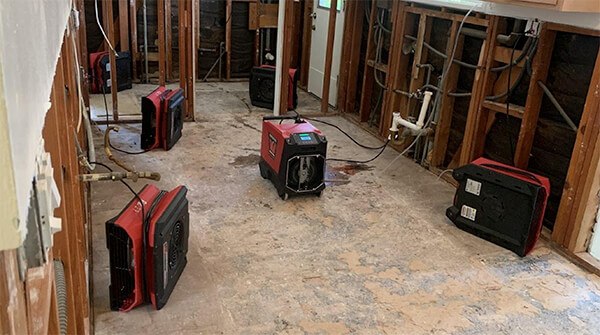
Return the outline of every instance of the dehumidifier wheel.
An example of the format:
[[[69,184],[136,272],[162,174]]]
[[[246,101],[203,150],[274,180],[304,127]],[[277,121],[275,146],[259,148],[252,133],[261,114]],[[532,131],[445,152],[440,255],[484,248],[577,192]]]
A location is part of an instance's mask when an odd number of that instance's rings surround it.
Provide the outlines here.
[[[270,171],[267,170],[263,165],[264,164],[259,164],[260,175],[265,179],[269,179],[270,177]]]

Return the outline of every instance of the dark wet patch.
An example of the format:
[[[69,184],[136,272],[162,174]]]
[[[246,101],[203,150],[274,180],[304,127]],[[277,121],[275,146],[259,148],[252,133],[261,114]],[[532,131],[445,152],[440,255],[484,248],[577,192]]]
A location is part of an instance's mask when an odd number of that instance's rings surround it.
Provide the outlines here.
[[[347,165],[338,166],[334,166],[330,168],[332,170],[338,172],[340,172],[347,175],[352,176],[359,172],[366,171],[371,171],[375,167],[364,164],[345,164]]]
[[[260,149],[258,148],[243,148],[242,150],[246,151],[259,152],[260,152]]]
[[[257,131],[261,133],[262,133],[262,131],[254,126],[248,123],[247,122],[244,118],[238,115],[237,114],[234,118],[236,122],[246,127]]]
[[[348,184],[350,183],[349,176],[346,174],[341,173],[333,170],[329,167],[326,168],[325,177],[325,182],[326,186],[336,186]]]
[[[254,165],[258,164],[260,159],[260,156],[256,154],[248,154],[250,155],[240,156],[236,157],[234,161],[230,163],[229,164],[229,165],[236,166],[240,166],[242,167]]]

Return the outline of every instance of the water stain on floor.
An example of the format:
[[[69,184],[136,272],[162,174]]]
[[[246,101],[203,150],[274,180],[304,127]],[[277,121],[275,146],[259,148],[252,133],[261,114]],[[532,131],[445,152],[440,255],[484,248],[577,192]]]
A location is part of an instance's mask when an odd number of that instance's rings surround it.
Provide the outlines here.
[[[347,175],[352,176],[359,172],[365,171],[369,171],[373,170],[373,166],[368,165],[364,164],[357,164],[351,163],[344,165],[331,167],[332,170],[335,171],[343,173]]]
[[[243,167],[255,165],[259,164],[260,156],[256,154],[248,154],[250,155],[240,156],[236,157],[233,162],[228,163],[233,166],[239,167]]]

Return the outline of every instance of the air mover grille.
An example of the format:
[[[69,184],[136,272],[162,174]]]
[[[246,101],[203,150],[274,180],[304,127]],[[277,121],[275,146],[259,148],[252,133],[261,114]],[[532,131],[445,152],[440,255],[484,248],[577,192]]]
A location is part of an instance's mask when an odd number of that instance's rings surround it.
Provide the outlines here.
[[[180,259],[182,251],[183,241],[184,235],[182,221],[178,221],[174,227],[170,242],[169,251],[169,268],[171,269],[176,268],[178,264],[178,260]]]
[[[131,239],[125,230],[113,224],[107,224],[107,240],[109,252],[110,264],[111,284],[109,289],[110,295],[111,309],[118,310],[123,306],[123,302],[132,299],[133,292],[135,284],[134,277],[134,264]]]

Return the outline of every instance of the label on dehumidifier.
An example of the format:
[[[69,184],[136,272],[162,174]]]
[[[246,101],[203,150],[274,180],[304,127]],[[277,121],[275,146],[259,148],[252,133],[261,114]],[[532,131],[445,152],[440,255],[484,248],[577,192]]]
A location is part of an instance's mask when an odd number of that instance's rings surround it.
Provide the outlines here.
[[[475,221],[477,210],[473,208],[466,205],[463,205],[461,209],[461,216],[468,219],[472,221]]]
[[[481,191],[482,184],[479,182],[475,181],[471,179],[467,179],[466,185],[465,187],[465,191],[474,195],[479,196]]]
[[[168,276],[168,259],[169,253],[168,242],[164,242],[163,245],[163,289],[166,289],[167,282]]]

